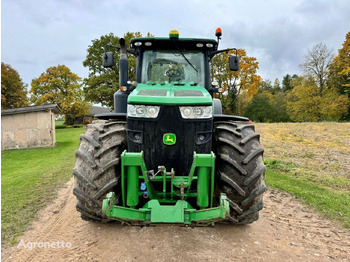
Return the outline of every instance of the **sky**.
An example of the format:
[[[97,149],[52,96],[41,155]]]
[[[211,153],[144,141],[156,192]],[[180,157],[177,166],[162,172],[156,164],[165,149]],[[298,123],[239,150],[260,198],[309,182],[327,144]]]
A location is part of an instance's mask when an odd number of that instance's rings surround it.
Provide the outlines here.
[[[350,5],[348,0],[248,0],[244,1],[230,0],[211,1],[191,0],[135,1],[119,0],[115,1],[99,0],[1,0],[1,61],[16,69],[24,82],[30,87],[31,79],[39,77],[49,66],[65,65],[82,78],[88,77],[88,69],[82,65],[91,41],[111,32],[115,35],[121,37],[127,32],[140,32],[145,35],[149,32],[158,37],[167,36],[170,30],[175,29],[179,31],[180,37],[211,38],[215,39],[215,28],[220,27],[223,33],[219,48],[223,49],[231,47],[246,49],[248,56],[256,57],[259,64],[258,74],[265,80],[282,79],[285,74],[302,74],[299,66],[303,61],[308,49],[321,42],[336,53],[345,40],[346,33],[350,31]]]

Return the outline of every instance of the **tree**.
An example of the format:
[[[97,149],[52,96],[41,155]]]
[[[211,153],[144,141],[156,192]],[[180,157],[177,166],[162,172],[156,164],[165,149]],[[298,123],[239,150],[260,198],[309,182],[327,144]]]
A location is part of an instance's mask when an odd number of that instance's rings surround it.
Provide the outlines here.
[[[286,122],[290,121],[290,119],[287,112],[285,94],[280,88],[274,88],[269,80],[264,80],[257,94],[253,96],[252,100],[247,104],[244,115],[250,118],[255,121],[264,122]]]
[[[312,49],[307,51],[307,55],[305,57],[305,61],[300,66],[306,74],[313,76],[316,80],[319,89],[317,93],[321,95],[323,91],[327,77],[328,73],[328,69],[334,57],[333,51],[329,49],[324,43],[320,43],[315,45],[314,45]]]
[[[232,50],[227,53],[223,53],[216,55],[213,59],[213,65],[212,70],[214,79],[219,82],[219,87],[226,89],[226,95],[223,96],[222,101],[224,112],[231,113],[235,112],[242,113],[244,108],[257,92],[262,82],[261,76],[257,75],[258,63],[256,58],[247,56],[245,49],[238,49],[238,54],[240,61],[240,67],[239,71],[235,72],[230,71],[228,62],[229,60],[229,56],[235,54]],[[244,94],[238,102],[237,97],[242,94]]]
[[[265,92],[273,93],[273,87],[271,81],[267,79],[268,80],[262,80],[261,85],[258,91],[258,93],[261,93],[267,91]]]
[[[271,94],[267,92],[263,92],[254,96],[250,102],[246,106],[244,115],[254,121],[261,122],[272,122],[273,114],[273,110],[272,106],[270,102],[270,98]]]
[[[334,59],[329,69],[328,85],[336,89],[339,94],[346,94],[350,99],[350,41],[350,32],[346,33],[346,38],[341,49],[338,50],[338,55]],[[350,108],[349,106],[347,120],[350,120]]]
[[[270,102],[271,105],[273,110],[273,115],[271,119],[271,122],[289,122],[290,120],[290,118],[287,112],[287,108],[286,97],[285,93],[282,90],[274,95]]]
[[[69,68],[64,65],[49,67],[49,68],[37,78],[33,79],[31,83],[32,87],[30,91],[31,95],[31,101],[37,105],[49,103],[56,103],[61,109],[61,113],[65,115],[65,120],[66,124],[74,124],[76,118],[86,115],[91,105],[83,100],[81,85],[81,78],[77,75],[71,72]]]
[[[330,88],[325,89],[322,94],[320,94],[315,80],[310,76],[303,76],[295,80],[295,86],[292,91],[287,94],[287,110],[291,120],[300,122],[311,121],[311,122],[323,120],[332,121],[338,121],[346,115],[350,102],[349,98],[345,95],[339,95],[336,89]]]
[[[293,85],[293,80],[294,80],[299,77],[295,74],[292,76],[288,74],[284,76],[282,82],[282,91],[286,93],[287,92],[292,90],[294,86]]]
[[[116,61],[116,65],[112,69],[107,69],[102,66],[102,59],[104,51],[104,47],[107,45],[119,46],[119,38],[112,33],[102,36],[98,39],[92,40],[92,44],[88,46],[86,59],[83,62],[83,66],[89,68],[89,73],[88,77],[84,79],[84,87],[83,89],[86,99],[92,102],[97,103],[111,107],[113,107],[113,95],[119,88],[119,52],[114,52],[114,61]],[[135,80],[136,76],[136,59],[133,55],[128,55],[129,73],[129,80]],[[127,32],[124,36],[127,46],[130,46],[130,39],[143,36],[140,32]],[[109,51],[115,51],[115,49],[106,47]],[[150,37],[152,36],[149,32],[146,37]]]
[[[329,88],[331,89],[324,90],[324,94],[322,96],[320,103],[320,110],[321,120],[334,121],[338,121],[345,117],[347,115],[349,106],[350,104],[350,100],[347,95],[339,95],[336,89],[334,88]]]
[[[287,94],[287,111],[292,121],[303,122],[314,122],[320,120],[320,115],[319,108],[320,100],[319,91],[317,85],[312,77],[301,77],[296,80],[296,84],[292,91]]]
[[[17,71],[7,64],[1,63],[1,109],[8,109],[22,107],[29,106],[29,101],[28,101],[26,85],[24,84]]]
[[[346,33],[346,38],[341,49],[338,50],[338,55],[334,58],[332,63],[329,69],[330,73],[330,80],[329,78],[330,83],[333,87],[337,88],[341,94],[346,94],[350,96],[350,44],[350,32]]]
[[[278,92],[279,90],[280,92],[281,87],[280,86],[280,82],[278,78],[276,78],[274,82],[274,90]]]

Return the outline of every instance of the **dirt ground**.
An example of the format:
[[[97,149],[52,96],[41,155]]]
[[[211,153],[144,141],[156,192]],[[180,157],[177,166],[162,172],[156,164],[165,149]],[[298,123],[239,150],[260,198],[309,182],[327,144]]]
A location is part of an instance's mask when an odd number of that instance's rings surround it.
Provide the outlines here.
[[[350,261],[350,231],[333,225],[330,221],[323,219],[317,214],[288,194],[272,190],[266,192],[264,198],[264,208],[258,221],[250,225],[244,226],[237,226],[218,224],[213,228],[198,227],[194,229],[175,225],[160,225],[149,227],[136,227],[122,226],[117,223],[99,224],[81,220],[79,214],[75,209],[75,198],[72,193],[73,183],[73,178],[61,190],[55,202],[41,211],[39,221],[34,222],[32,229],[28,231],[22,236],[18,237],[19,244],[12,247],[2,247],[2,261],[255,261]],[[43,242],[56,242],[49,248],[43,248]],[[30,250],[30,245],[37,245]]]

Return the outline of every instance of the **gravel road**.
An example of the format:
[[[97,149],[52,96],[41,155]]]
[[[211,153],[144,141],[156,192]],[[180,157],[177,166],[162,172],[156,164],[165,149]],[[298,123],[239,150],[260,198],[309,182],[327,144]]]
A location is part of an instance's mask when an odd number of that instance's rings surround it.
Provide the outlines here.
[[[350,231],[337,226],[326,220],[306,206],[298,202],[296,198],[286,193],[268,189],[264,196],[264,208],[258,221],[250,225],[244,226],[235,226],[223,224],[219,224],[212,228],[199,227],[194,229],[175,225],[160,225],[148,227],[136,227],[122,226],[118,223],[98,224],[81,220],[79,214],[75,209],[75,198],[72,193],[73,183],[73,178],[60,190],[57,200],[39,213],[39,220],[34,223],[31,230],[27,231],[23,236],[18,237],[19,244],[8,248],[2,247],[2,261],[153,261],[322,261],[350,261]],[[51,247],[42,248],[43,242],[49,242]]]

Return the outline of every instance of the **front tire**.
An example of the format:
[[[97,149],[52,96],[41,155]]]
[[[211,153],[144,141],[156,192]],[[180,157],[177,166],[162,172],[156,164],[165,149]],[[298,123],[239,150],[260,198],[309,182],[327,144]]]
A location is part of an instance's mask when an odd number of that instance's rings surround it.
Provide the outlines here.
[[[263,149],[260,145],[259,139],[260,135],[256,133],[253,125],[244,122],[226,121],[214,122],[214,137],[213,150],[216,155],[216,164],[215,168],[216,180],[216,195],[222,193],[226,193],[230,206],[230,214],[229,221],[235,224],[248,224],[256,221],[259,217],[259,212],[263,207],[263,200],[262,196],[266,189],[264,181],[264,176],[266,168],[263,162]]]
[[[80,136],[80,144],[79,148],[76,152],[76,165],[73,170],[74,180],[74,186],[73,193],[77,198],[77,203],[76,208],[81,214],[82,219],[87,220],[91,220],[99,222],[107,222],[108,220],[102,217],[102,201],[110,191],[115,191],[117,197],[120,193],[121,161],[121,154],[126,148],[126,123],[118,121],[97,120],[87,126],[86,133]],[[118,196],[115,201],[118,201]]]

